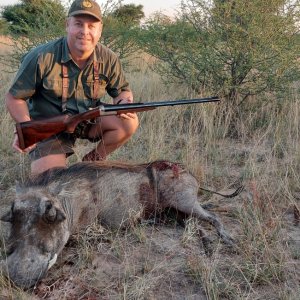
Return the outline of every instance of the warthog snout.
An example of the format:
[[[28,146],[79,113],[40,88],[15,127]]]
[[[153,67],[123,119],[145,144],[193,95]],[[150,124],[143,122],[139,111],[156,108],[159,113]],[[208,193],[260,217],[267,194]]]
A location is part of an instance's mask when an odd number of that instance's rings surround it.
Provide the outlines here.
[[[24,288],[29,288],[35,285],[40,279],[44,277],[47,271],[55,262],[57,258],[57,254],[66,242],[68,238],[66,226],[65,215],[58,205],[57,201],[52,199],[50,193],[35,190],[37,197],[32,198],[26,193],[19,194],[17,199],[13,203],[10,210],[6,214],[1,217],[1,221],[12,223],[11,230],[9,238],[7,242],[7,258],[0,263],[2,273],[14,282],[18,286]]]
[[[10,279],[18,286],[25,289],[29,288],[35,285],[40,279],[44,277],[48,269],[55,263],[58,254],[54,254],[52,258],[50,254],[39,254],[35,253],[37,248],[27,248],[25,253],[25,249],[15,251],[7,257],[7,259],[0,262],[1,273]],[[22,257],[22,260],[19,258]]]

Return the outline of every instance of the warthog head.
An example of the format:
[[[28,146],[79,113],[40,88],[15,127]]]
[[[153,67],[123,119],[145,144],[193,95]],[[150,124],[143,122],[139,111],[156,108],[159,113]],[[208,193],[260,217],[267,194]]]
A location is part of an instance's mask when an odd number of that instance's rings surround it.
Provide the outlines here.
[[[10,211],[1,217],[2,221],[11,223],[11,230],[7,245],[7,257],[5,261],[0,262],[2,272],[14,282],[18,287],[28,288],[34,286],[40,279],[44,277],[47,271],[56,261],[57,255],[63,248],[69,237],[69,233],[68,226],[65,214],[61,208],[59,201],[44,189],[32,188],[25,188],[17,191],[17,199],[12,203]]]

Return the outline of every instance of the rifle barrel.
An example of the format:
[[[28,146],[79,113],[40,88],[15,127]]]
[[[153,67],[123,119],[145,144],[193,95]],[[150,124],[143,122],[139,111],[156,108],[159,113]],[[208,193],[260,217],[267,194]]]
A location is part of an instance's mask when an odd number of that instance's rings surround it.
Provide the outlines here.
[[[157,102],[139,103],[120,104],[118,105],[101,105],[100,107],[101,111],[106,112],[112,112],[118,110],[128,110],[133,109],[146,108],[153,109],[157,107],[170,106],[183,105],[199,103],[214,102],[220,101],[220,100],[217,96],[215,96],[211,97],[194,99],[184,99],[180,100],[164,101]]]
[[[158,107],[182,105],[221,101],[217,96],[197,99],[176,100],[156,102],[140,103],[133,103],[114,105],[105,104],[82,113],[70,116],[68,115],[61,115],[41,120],[34,120],[26,122],[17,123],[16,127],[19,140],[20,149],[25,149],[30,146],[49,137],[64,131],[71,133],[75,131],[76,126],[81,122],[87,120],[107,115],[116,115],[131,112],[140,112],[154,109]]]

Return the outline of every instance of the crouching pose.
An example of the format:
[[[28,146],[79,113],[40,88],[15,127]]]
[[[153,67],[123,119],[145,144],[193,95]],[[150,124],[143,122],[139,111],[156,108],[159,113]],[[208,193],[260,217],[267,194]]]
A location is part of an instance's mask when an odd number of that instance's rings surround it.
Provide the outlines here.
[[[133,96],[117,55],[103,45],[99,43],[103,27],[100,6],[94,0],[75,0],[71,5],[66,22],[66,36],[54,41],[39,46],[32,50],[23,58],[22,63],[13,83],[6,96],[6,106],[13,119],[17,122],[23,122],[51,117],[63,114],[74,114],[86,111],[100,103],[100,99],[107,93],[113,100],[114,104],[133,102]],[[79,124],[74,134],[61,133],[21,151],[17,135],[14,136],[13,148],[20,152],[28,152],[31,160],[31,174],[37,174],[54,167],[66,167],[66,158],[74,153],[73,147],[77,138],[87,139],[98,143],[94,149],[83,157],[83,161],[105,160],[106,156],[128,141],[138,127],[138,119],[136,114],[129,113],[118,116],[109,116],[97,119],[92,122]]]

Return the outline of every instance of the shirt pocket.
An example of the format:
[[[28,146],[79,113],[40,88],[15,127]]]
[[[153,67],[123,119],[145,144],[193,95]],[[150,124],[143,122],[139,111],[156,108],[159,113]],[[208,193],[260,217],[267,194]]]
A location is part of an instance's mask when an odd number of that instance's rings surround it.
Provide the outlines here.
[[[43,94],[44,92],[47,96],[55,98],[61,98],[62,96],[62,80],[44,78],[43,81]]]
[[[108,78],[103,74],[99,74],[99,82],[97,95],[93,96],[94,92],[93,90],[94,88],[94,81],[93,74],[90,74],[83,83],[84,91],[87,98],[92,99],[93,97],[94,96],[94,98],[99,99],[103,97],[106,93],[106,89],[108,82]]]

